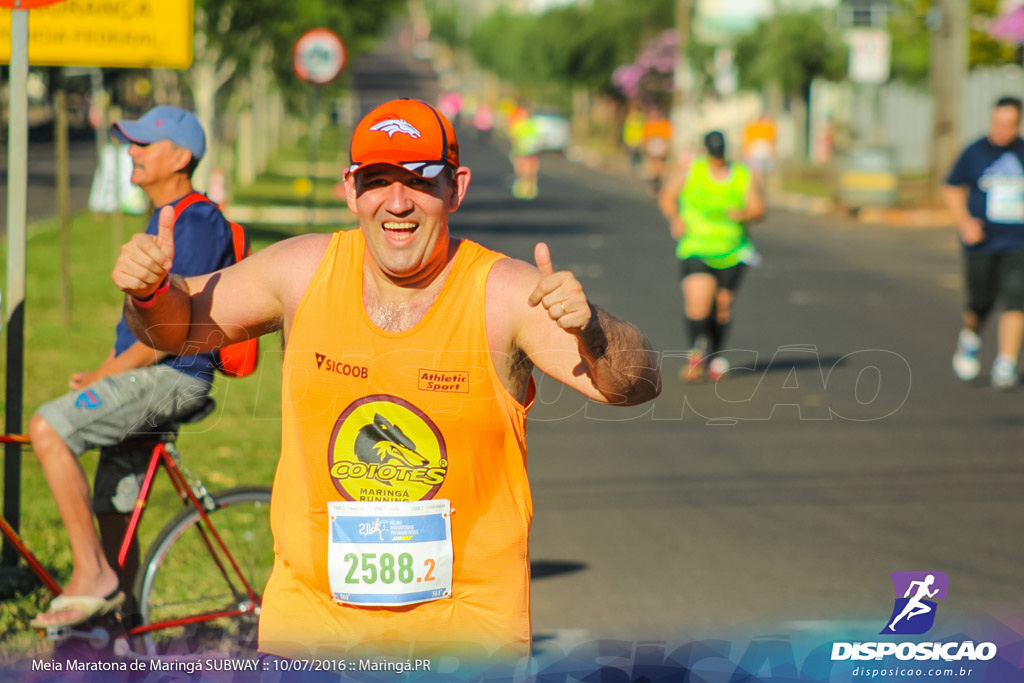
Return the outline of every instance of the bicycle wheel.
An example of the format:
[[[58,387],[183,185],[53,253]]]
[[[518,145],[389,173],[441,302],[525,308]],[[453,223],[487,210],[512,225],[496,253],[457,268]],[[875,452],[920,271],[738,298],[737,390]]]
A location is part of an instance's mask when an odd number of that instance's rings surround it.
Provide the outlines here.
[[[136,579],[133,592],[139,607],[140,626],[146,626],[173,620],[192,620],[185,624],[163,627],[148,633],[146,648],[149,654],[190,654],[214,652],[232,653],[255,649],[259,601],[273,564],[273,544],[269,522],[270,489],[263,487],[242,487],[213,494],[216,509],[207,512],[209,524],[204,523],[198,511],[191,506],[181,512],[164,527],[150,548]],[[231,563],[210,534],[209,526],[213,527],[256,596],[255,604]],[[246,614],[198,620],[199,616],[250,608],[256,608]]]

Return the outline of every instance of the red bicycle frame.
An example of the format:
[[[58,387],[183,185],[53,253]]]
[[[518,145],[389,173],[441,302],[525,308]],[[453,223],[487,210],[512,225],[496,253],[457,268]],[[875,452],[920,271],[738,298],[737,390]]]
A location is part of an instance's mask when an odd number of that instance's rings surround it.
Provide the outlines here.
[[[227,617],[235,617],[254,612],[259,606],[260,598],[246,579],[244,574],[210,521],[204,503],[195,492],[164,442],[159,440],[153,446],[152,455],[123,540],[119,551],[118,568],[123,568],[130,545],[135,536],[149,497],[158,467],[162,467],[167,473],[172,484],[183,504],[195,507],[203,522],[197,528],[217,566],[227,582],[231,584],[231,572],[238,579],[249,599],[248,606],[235,609],[200,614],[162,621],[132,628],[126,632],[127,637],[173,627],[199,623]],[[31,570],[55,597],[63,591],[47,569],[42,565],[7,521],[0,514],[0,531],[12,544]],[[30,444],[30,439],[24,435],[0,435],[0,443],[15,443]],[[226,557],[230,567],[223,562]]]

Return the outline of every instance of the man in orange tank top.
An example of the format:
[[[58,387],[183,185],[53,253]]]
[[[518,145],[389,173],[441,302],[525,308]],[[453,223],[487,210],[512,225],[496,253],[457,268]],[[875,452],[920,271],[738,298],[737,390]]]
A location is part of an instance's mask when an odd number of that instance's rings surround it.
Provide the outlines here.
[[[547,244],[536,244],[533,265],[449,236],[448,218],[465,198],[472,172],[461,164],[455,130],[437,109],[423,102],[404,99],[385,103],[368,114],[354,130],[345,182],[348,205],[359,218],[359,230],[332,235],[310,234],[279,242],[214,275],[184,279],[171,276],[169,289],[157,293],[175,257],[168,217],[158,236],[137,235],[123,248],[112,277],[126,296],[125,311],[132,327],[159,349],[207,348],[214,338],[230,343],[281,329],[285,339],[281,457],[275,481],[272,514],[276,560],[261,612],[260,651],[282,658],[379,652],[401,655],[462,653],[459,642],[475,641],[474,656],[512,660],[529,655],[529,568],[526,550],[532,507],[525,467],[525,418],[532,399],[534,367],[595,401],[627,407],[657,397],[661,384],[656,353],[639,329],[592,304],[571,271],[555,271]],[[291,381],[291,374],[312,378],[300,388]]]

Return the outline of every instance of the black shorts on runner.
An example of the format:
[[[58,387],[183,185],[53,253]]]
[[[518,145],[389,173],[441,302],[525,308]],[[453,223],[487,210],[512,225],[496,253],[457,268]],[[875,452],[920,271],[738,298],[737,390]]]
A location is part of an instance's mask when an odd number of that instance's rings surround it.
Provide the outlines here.
[[[1019,311],[1024,310],[1024,251],[1014,251],[995,253],[965,253],[965,274],[967,290],[967,308],[983,319],[993,308],[997,301],[1001,299],[1005,310]]]
[[[738,289],[747,268],[746,264],[742,263],[723,269],[713,268],[697,257],[690,257],[680,261],[680,276],[685,279],[688,275],[699,274],[710,274],[715,278],[719,288],[734,292]]]

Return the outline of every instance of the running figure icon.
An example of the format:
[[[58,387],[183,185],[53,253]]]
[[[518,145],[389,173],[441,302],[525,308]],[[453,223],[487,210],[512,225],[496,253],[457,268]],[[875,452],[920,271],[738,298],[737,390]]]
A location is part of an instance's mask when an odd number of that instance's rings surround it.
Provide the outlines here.
[[[935,583],[935,576],[929,573],[923,581],[912,581],[903,597],[910,598],[901,612],[888,626],[889,630],[895,632],[895,625],[905,617],[908,621],[913,617],[931,612],[933,608],[929,605],[923,602],[923,598],[932,598],[938,593],[940,589],[928,590]],[[911,593],[916,590],[915,594],[911,598]]]
[[[383,541],[383,535],[385,531],[380,518],[376,518],[372,523],[366,523],[360,524],[359,534],[363,536],[370,536],[376,534],[379,540]]]

